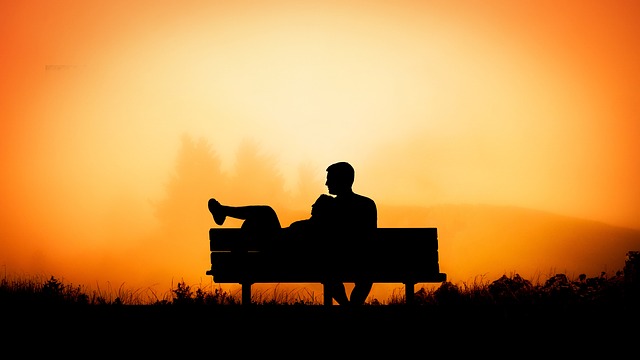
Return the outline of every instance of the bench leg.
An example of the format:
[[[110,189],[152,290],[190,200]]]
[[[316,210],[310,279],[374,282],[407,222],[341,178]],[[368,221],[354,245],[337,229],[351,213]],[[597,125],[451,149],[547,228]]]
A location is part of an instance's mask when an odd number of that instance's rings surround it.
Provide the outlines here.
[[[242,299],[242,305],[250,305],[251,303],[251,283],[242,283],[241,295]]]
[[[413,305],[414,303],[414,283],[405,283],[405,301],[407,305]]]

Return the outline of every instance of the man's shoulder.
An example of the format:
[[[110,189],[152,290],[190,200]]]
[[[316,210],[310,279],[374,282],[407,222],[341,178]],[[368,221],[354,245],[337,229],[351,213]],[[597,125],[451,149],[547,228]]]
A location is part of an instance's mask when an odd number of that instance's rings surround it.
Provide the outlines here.
[[[370,205],[374,205],[375,207],[375,201],[371,198],[364,195],[354,193],[354,194],[356,198],[359,202],[366,203]]]
[[[373,201],[373,199],[367,196],[357,193],[354,193],[352,194],[359,198],[368,200],[369,201]]]

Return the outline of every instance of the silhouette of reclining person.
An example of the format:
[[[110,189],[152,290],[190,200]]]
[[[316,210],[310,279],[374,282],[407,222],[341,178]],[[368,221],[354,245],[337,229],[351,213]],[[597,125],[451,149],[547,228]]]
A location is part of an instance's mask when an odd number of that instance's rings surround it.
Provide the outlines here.
[[[251,236],[258,236],[268,244],[274,244],[281,240],[287,242],[292,240],[321,241],[328,244],[327,251],[331,249],[330,241],[336,239],[350,242],[345,244],[336,244],[341,253],[331,254],[333,258],[337,258],[356,266],[361,262],[357,256],[377,227],[377,207],[374,201],[367,197],[353,192],[352,188],[355,178],[355,169],[348,162],[339,162],[331,165],[326,169],[327,173],[325,185],[331,195],[321,194],[312,206],[310,218],[296,221],[286,228],[282,228],[276,212],[268,205],[231,206],[223,205],[213,198],[208,200],[208,207],[216,224],[223,225],[227,216],[243,220],[241,228],[251,233]],[[349,298],[343,283],[324,283],[324,289],[339,305],[363,305],[372,288],[373,283],[366,281],[356,281]]]

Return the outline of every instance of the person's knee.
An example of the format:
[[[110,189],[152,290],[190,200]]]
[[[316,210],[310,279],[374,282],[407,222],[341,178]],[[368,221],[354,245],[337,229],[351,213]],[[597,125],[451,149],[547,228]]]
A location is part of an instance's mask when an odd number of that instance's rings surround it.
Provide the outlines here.
[[[281,226],[279,219],[276,212],[275,211],[271,206],[265,205],[261,205],[260,210],[262,214],[260,217],[264,222],[265,224],[269,224],[275,228],[280,228]]]

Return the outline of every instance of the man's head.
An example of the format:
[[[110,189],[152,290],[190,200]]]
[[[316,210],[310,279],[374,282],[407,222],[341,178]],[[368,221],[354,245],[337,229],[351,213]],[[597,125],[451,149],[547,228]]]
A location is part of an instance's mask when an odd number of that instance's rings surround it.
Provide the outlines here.
[[[339,195],[348,192],[350,192],[355,178],[355,170],[348,162],[339,162],[331,165],[326,169],[327,173],[326,185],[330,194],[335,195]]]

